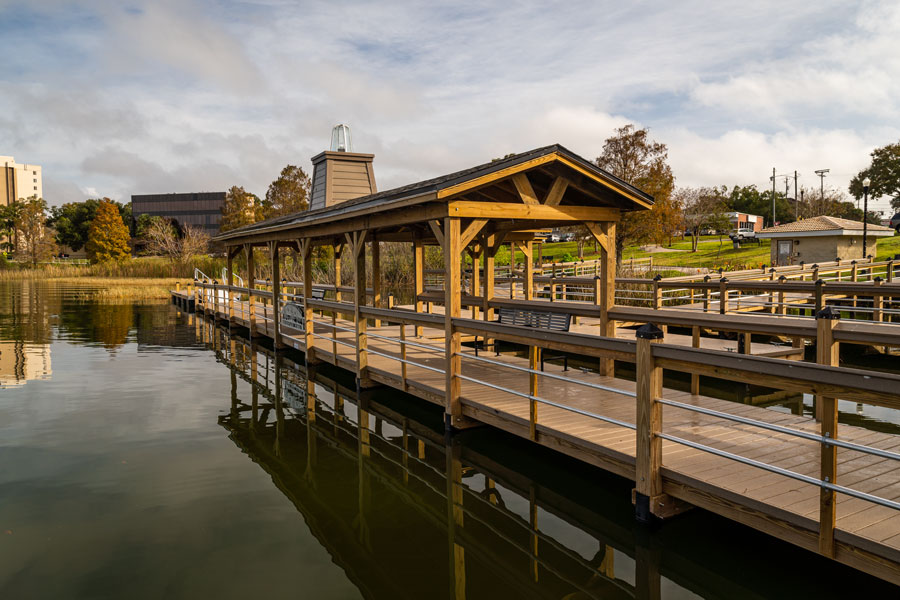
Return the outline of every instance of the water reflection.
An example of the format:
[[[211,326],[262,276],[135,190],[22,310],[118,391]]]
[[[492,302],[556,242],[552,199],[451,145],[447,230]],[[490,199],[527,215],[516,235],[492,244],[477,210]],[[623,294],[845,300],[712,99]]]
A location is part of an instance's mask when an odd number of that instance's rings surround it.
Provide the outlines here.
[[[50,346],[46,344],[33,344],[20,341],[0,341],[0,389],[24,384],[30,380],[49,379],[52,373]]]
[[[474,430],[446,439],[439,413],[395,391],[361,391],[331,367],[305,368],[300,355],[274,353],[264,346],[233,336],[203,320],[192,322],[197,335],[229,370],[231,391],[228,409],[218,419],[236,446],[265,471],[302,516],[314,535],[366,598],[380,598],[720,598],[793,596],[790,585],[802,579],[804,591],[830,597],[864,586],[875,591],[881,583],[698,510],[654,531],[637,526],[627,500],[630,484],[548,451],[538,450],[493,430]],[[840,583],[827,589],[805,576],[825,567],[840,572]]]

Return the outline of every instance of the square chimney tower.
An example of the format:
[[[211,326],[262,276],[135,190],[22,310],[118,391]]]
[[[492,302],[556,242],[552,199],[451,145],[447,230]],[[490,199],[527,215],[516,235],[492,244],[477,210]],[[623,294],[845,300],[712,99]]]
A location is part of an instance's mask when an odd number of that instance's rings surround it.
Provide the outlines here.
[[[339,125],[334,128],[332,139],[332,149],[321,153],[312,158],[313,172],[310,210],[327,208],[345,201],[372,194],[377,192],[373,166],[374,155],[350,152],[351,147],[349,129],[346,125]]]

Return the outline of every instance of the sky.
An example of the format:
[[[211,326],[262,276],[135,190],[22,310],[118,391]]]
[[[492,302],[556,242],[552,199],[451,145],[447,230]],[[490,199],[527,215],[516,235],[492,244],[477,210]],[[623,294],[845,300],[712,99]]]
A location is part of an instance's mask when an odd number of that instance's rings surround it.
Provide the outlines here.
[[[238,184],[260,196],[287,163],[311,170],[310,158],[329,146],[332,125],[350,124],[354,151],[374,153],[378,189],[383,190],[480,164],[496,157],[558,143],[591,160],[600,154],[604,140],[625,123],[649,128],[652,138],[667,145],[677,186],[754,185],[768,189],[773,166],[780,175],[798,171],[800,186],[819,187],[815,169],[830,169],[825,186],[845,190],[852,175],[868,165],[871,150],[900,139],[900,1],[747,2],[671,1],[413,2],[342,2],[170,0],[0,0],[0,35],[5,53],[0,65],[0,154],[43,166],[44,199],[54,205],[103,195],[127,202],[132,194],[223,190]],[[886,198],[874,207],[889,212]]]

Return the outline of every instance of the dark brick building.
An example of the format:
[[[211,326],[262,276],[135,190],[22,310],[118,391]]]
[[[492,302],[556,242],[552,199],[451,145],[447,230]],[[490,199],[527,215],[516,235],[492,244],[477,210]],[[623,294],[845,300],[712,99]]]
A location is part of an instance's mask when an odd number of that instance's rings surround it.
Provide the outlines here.
[[[163,217],[176,222],[178,226],[191,225],[199,228],[211,236],[217,235],[221,221],[221,209],[224,203],[226,192],[202,192],[200,193],[180,193],[132,195],[132,216],[135,221],[143,214]]]

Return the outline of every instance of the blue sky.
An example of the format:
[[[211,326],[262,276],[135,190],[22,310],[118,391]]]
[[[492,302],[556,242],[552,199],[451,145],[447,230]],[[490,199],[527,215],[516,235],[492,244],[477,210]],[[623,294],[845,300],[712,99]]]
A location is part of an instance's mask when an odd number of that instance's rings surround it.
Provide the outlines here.
[[[350,123],[356,151],[373,152],[380,190],[463,168],[509,153],[558,142],[591,159],[615,128],[629,122],[650,128],[654,138],[669,145],[670,158],[679,186],[751,184],[767,187],[772,167],[801,174],[801,186],[818,187],[814,169],[831,168],[826,185],[844,189],[851,175],[866,165],[871,149],[900,139],[900,5],[895,2],[615,2],[323,2],[178,0],[132,1],[0,0],[0,33],[6,51],[0,69],[0,153],[43,166],[45,197],[54,204],[100,194],[126,200],[132,193],[219,190],[238,183],[261,195],[287,162],[309,168],[309,158],[327,146],[334,123]]]

